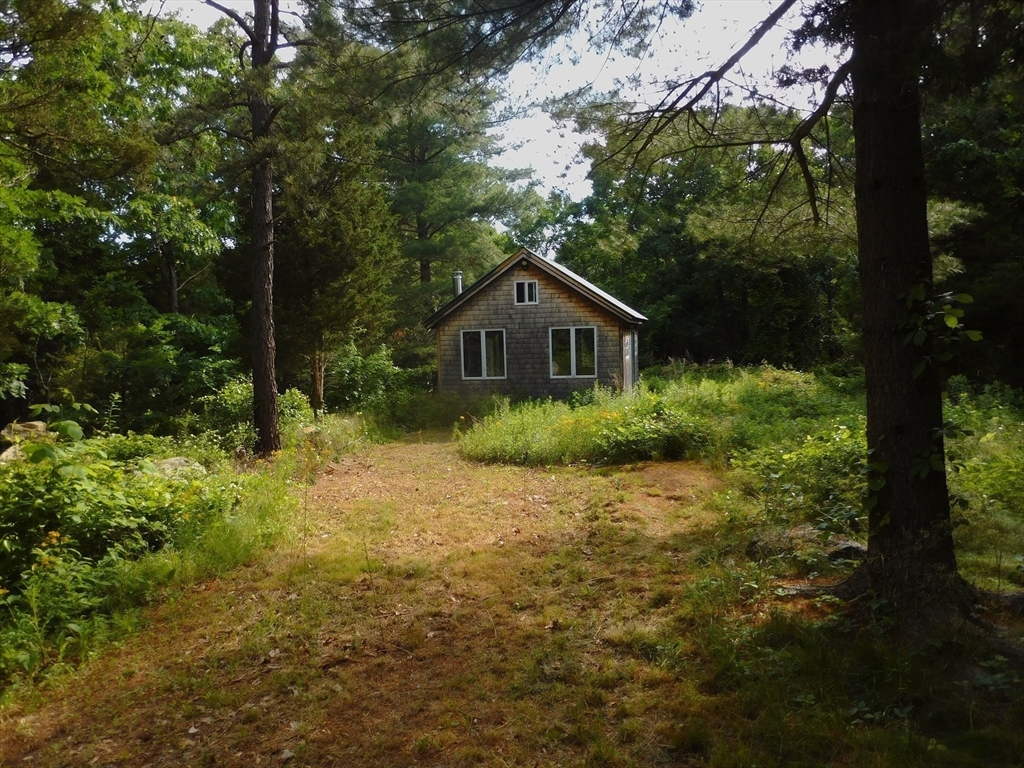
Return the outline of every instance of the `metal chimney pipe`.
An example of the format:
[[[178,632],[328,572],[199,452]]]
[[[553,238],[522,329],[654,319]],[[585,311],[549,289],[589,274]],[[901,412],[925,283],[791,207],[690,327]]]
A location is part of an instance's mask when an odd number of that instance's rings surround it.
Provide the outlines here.
[[[455,297],[457,297],[462,293],[463,289],[462,281],[463,273],[457,270],[452,272],[453,289]]]

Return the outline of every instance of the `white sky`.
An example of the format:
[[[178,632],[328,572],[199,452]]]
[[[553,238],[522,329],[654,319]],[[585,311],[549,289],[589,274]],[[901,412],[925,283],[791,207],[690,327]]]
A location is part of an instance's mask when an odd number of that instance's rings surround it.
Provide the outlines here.
[[[536,65],[520,64],[512,73],[507,88],[514,102],[527,106],[589,85],[599,92],[611,90],[636,73],[648,84],[652,79],[694,74],[719,66],[740,46],[775,4],[770,0],[703,0],[693,16],[681,22],[674,20],[666,22],[651,42],[645,59],[641,61],[615,53],[598,54],[587,50],[585,31],[546,53],[545,60]],[[589,194],[588,167],[578,156],[579,148],[586,139],[566,126],[558,126],[536,106],[525,116],[504,124],[497,132],[505,136],[506,151],[496,164],[511,168],[533,167],[542,195],[553,189],[563,190],[578,200]],[[743,59],[732,80],[758,86],[762,92],[772,90],[770,74],[780,66],[790,62],[785,44],[787,32],[794,25],[783,20]],[[187,21],[206,27],[222,15],[199,0],[151,0],[150,11],[177,12]],[[824,50],[814,49],[803,52],[798,66],[814,66],[833,60]],[[651,88],[625,89],[623,93],[639,101],[658,100]],[[244,13],[252,8],[251,0],[222,0],[222,4]],[[807,90],[785,95],[797,107],[809,104],[810,94]],[[294,8],[296,3],[283,0],[282,9]]]
[[[754,29],[777,3],[770,0],[704,0],[690,19],[666,21],[651,43],[643,61],[608,52],[602,54],[586,51],[586,34],[581,32],[563,46],[547,53],[548,61],[534,66],[520,65],[511,75],[509,91],[515,97],[537,101],[569,93],[588,85],[598,92],[610,90],[637,73],[646,87],[623,87],[623,94],[640,103],[656,104],[661,96],[651,85],[652,81],[673,77],[683,78],[718,67],[747,40]],[[501,130],[509,147],[499,163],[506,167],[533,167],[542,182],[542,192],[559,188],[579,200],[591,190],[586,175],[590,167],[577,155],[586,138],[565,126],[558,126],[538,108],[533,115],[505,125]],[[782,94],[772,85],[771,73],[784,64],[808,67],[835,61],[823,48],[804,50],[798,61],[790,60],[786,45],[787,32],[794,27],[795,12],[766,34],[756,47],[747,54],[730,77],[733,82],[756,87],[802,109],[814,100],[809,88]],[[575,52],[580,58],[578,65],[567,64]]]

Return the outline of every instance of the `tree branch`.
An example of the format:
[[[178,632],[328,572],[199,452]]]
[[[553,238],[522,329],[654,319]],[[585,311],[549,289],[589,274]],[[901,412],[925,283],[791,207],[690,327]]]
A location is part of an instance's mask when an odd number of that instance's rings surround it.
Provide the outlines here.
[[[827,86],[821,102],[815,110],[803,120],[791,134],[789,142],[805,183],[810,204],[814,223],[819,225],[821,218],[817,203],[816,185],[810,170],[806,155],[802,145],[802,140],[808,136],[819,121],[825,118],[836,98],[839,88],[849,75],[851,68],[851,61],[847,60],[834,73]]]
[[[638,150],[638,154],[644,152],[659,134],[681,114],[692,111],[713,86],[720,82],[724,77],[763,37],[768,31],[774,27],[797,0],[784,0],[773,12],[763,20],[746,42],[719,67],[690,79],[670,101],[671,92],[654,108],[646,111],[647,118],[643,121],[636,138],[652,124],[656,123]],[[699,86],[699,90],[691,96],[694,90]]]
[[[226,15],[235,21],[241,28],[253,43],[255,43],[256,35],[252,28],[240,14],[233,10],[221,4],[215,0],[202,0],[205,4],[212,7]]]

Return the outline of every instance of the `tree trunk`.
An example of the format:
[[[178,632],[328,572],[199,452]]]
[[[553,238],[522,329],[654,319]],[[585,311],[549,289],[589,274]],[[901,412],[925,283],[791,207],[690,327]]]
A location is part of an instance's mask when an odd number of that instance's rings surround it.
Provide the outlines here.
[[[252,171],[251,207],[254,256],[252,271],[252,302],[254,419],[257,436],[256,453],[262,457],[281,449],[278,419],[278,395],[276,379],[276,345],[273,311],[274,231],[273,204],[273,165],[264,141],[270,134],[275,112],[266,94],[272,79],[276,25],[270,0],[254,0],[254,35],[252,41],[252,61],[254,70],[263,70],[248,94],[253,150],[259,157]]]
[[[419,261],[420,279],[421,284],[427,284],[431,282],[431,262],[425,248],[421,251],[422,254]],[[422,216],[417,216],[417,238],[424,247],[430,237],[429,226],[426,220]]]
[[[259,456],[267,456],[281,448],[278,420],[276,369],[276,347],[273,310],[274,235],[273,200],[273,168],[270,150],[265,141],[270,135],[276,111],[269,98],[275,75],[274,62],[279,40],[279,5],[277,0],[253,0],[253,15],[250,23],[238,12],[221,4],[218,0],[203,1],[233,19],[249,40],[240,53],[242,59],[248,48],[252,68],[247,93],[247,105],[250,116],[252,169],[251,208],[253,245],[252,284],[252,347],[254,424],[257,436],[256,451]]]
[[[169,311],[170,314],[179,314],[179,285],[175,261],[172,253],[166,244],[161,242],[157,246],[158,251],[162,257],[164,274],[166,279]]]
[[[931,290],[932,273],[927,220],[918,84],[927,36],[930,3],[924,0],[854,0],[853,92],[856,153],[856,203],[866,379],[868,461],[875,466],[872,478],[885,484],[876,492],[869,514],[868,559],[857,579],[891,601],[900,619],[912,622],[936,610],[948,609],[959,586],[944,465],[941,388],[938,370],[929,363],[919,375],[913,375],[922,357],[921,347],[906,343],[907,297],[916,284]]]
[[[253,221],[254,260],[252,270],[253,391],[254,395],[254,414],[257,437],[256,453],[265,457],[281,448],[278,419],[276,372],[276,345],[273,312],[273,197],[272,193],[273,173],[269,159],[263,159],[253,170],[251,202]]]
[[[324,389],[325,375],[327,364],[327,357],[319,347],[311,357],[310,361],[311,365],[311,384],[310,401],[314,414],[314,418],[320,418],[324,410]]]

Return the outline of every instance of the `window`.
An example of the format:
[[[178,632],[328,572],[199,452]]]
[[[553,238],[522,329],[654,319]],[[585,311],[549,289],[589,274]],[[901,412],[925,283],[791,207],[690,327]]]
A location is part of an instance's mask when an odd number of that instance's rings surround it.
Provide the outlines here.
[[[469,330],[461,332],[463,379],[478,379],[505,378],[505,338],[503,329],[493,330]]]
[[[515,305],[526,304],[534,304],[538,303],[538,284],[536,280],[524,280],[520,281],[515,281]]]
[[[596,377],[596,326],[584,327],[550,328],[550,337],[551,377]]]

